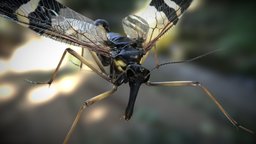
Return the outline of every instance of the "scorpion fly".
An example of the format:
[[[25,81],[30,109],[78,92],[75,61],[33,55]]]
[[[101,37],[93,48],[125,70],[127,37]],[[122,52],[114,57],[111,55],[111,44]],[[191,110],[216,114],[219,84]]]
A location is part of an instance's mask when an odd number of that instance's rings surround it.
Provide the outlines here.
[[[64,140],[64,143],[67,143],[76,127],[82,113],[87,107],[112,95],[117,90],[120,85],[128,83],[130,88],[129,100],[124,115],[124,119],[129,120],[132,116],[137,95],[141,85],[144,84],[148,86],[166,86],[168,87],[191,86],[200,88],[205,94],[210,97],[220,110],[231,123],[238,128],[250,133],[255,133],[236,122],[225,110],[220,103],[210,91],[206,87],[195,81],[176,81],[154,82],[149,81],[151,71],[143,66],[143,60],[161,37],[165,35],[178,21],[180,17],[188,8],[193,0],[151,0],[143,15],[130,15],[124,18],[122,22],[123,28],[127,36],[123,36],[110,30],[109,23],[103,19],[92,20],[82,15],[63,5],[55,0],[0,0],[0,15],[28,28],[36,33],[50,38],[86,49],[90,52],[96,64],[94,66],[87,60],[83,56],[84,51],[80,54],[69,48],[65,50],[58,64],[49,81],[45,82],[30,82],[34,84],[52,84],[64,58],[68,52],[76,58],[83,64],[87,66],[99,76],[113,85],[112,89],[87,100],[83,103],[75,118],[71,127]],[[105,71],[106,66],[109,68],[109,72]],[[152,27],[152,22],[154,26]]]

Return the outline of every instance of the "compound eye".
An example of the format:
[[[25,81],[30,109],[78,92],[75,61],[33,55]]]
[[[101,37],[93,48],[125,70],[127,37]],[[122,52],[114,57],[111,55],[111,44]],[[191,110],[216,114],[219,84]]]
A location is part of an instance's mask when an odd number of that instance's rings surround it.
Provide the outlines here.
[[[94,24],[97,26],[101,25],[101,27],[102,25],[104,29],[108,32],[110,32],[110,29],[109,24],[106,20],[102,19],[98,19],[94,21]]]

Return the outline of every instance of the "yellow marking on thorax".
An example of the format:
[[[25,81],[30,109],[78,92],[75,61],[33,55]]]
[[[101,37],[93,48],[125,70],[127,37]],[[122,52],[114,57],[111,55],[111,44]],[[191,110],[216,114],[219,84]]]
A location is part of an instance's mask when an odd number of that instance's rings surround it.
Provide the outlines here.
[[[116,66],[118,70],[123,72],[125,67],[126,67],[127,64],[123,61],[121,60],[114,60],[115,66]]]

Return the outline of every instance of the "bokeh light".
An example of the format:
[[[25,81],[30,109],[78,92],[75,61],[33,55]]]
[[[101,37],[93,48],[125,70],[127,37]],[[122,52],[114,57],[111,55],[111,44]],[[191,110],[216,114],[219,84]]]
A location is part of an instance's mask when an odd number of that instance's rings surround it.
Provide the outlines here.
[[[58,79],[54,85],[54,87],[56,87],[57,88],[59,93],[63,93],[68,95],[70,93],[74,91],[79,85],[82,81],[84,81],[88,74],[81,73],[77,73],[77,74],[68,75],[64,77],[59,80]]]
[[[55,41],[48,38],[40,37],[31,37],[31,39],[17,49],[9,60],[4,60],[4,62],[1,62],[3,67],[4,68],[9,71],[12,71],[18,73],[30,71],[41,70],[47,71],[50,69],[54,69],[59,61],[64,51],[66,46],[63,44]]]
[[[33,89],[28,92],[27,97],[28,95],[28,100],[31,105],[37,105],[46,103],[55,98],[56,94],[57,94],[57,90],[53,87],[49,87],[45,85],[46,86],[41,86]]]
[[[107,107],[101,106],[96,106],[98,107],[94,107],[85,115],[84,116],[86,124],[90,124],[93,123],[98,122],[103,119],[104,119],[104,118],[107,114],[108,112]]]
[[[16,89],[14,85],[5,83],[6,84],[0,84],[0,102],[5,102],[12,99],[15,95],[16,91],[14,90]]]

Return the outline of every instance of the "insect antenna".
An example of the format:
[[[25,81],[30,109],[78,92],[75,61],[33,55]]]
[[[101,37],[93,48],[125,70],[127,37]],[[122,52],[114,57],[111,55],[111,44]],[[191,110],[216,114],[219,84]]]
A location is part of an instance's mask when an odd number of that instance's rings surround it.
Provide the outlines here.
[[[185,63],[191,62],[205,57],[207,56],[223,50],[225,49],[216,49],[214,50],[213,50],[203,54],[190,59],[178,61],[171,61],[163,63],[160,64],[156,66],[150,70],[151,72],[155,70],[160,68],[160,67],[172,64]]]

